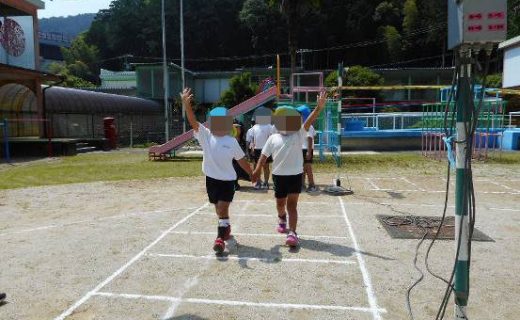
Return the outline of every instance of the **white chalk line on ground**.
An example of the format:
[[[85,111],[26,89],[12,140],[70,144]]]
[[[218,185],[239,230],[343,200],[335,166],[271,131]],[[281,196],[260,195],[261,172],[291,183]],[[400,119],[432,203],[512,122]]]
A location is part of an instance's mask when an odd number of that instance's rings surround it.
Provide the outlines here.
[[[215,254],[213,252],[213,259],[206,259],[203,264],[198,273],[184,282],[184,287],[178,297],[179,300],[173,302],[166,312],[163,316],[163,320],[168,320],[172,318],[175,314],[181,302],[181,300],[188,291],[199,282],[199,278],[202,273],[206,272],[211,264],[215,258]],[[249,207],[252,201],[246,201],[243,206],[240,207],[240,212],[245,212]],[[233,229],[238,230],[239,228],[239,224],[234,224],[235,228]],[[152,257],[155,255],[149,254],[147,255]],[[210,256],[208,253],[208,257]]]
[[[245,257],[233,255],[223,256],[208,255],[206,256],[200,256],[181,254],[169,254],[151,253],[146,256],[154,257],[177,258],[208,260],[226,261],[230,260],[235,261],[254,261],[272,263],[281,263],[285,262],[292,263],[304,263],[327,264],[355,264],[356,262],[351,261],[347,260],[327,259],[315,259],[293,258],[285,258],[281,257],[271,258]]]
[[[395,207],[405,206],[416,207],[423,207],[440,208],[444,208],[444,205],[427,204],[415,203],[417,204],[412,203],[408,203],[386,202],[368,202],[364,203],[348,202],[343,202],[347,205],[389,205]],[[511,211],[520,211],[520,209],[510,208],[502,208],[488,207],[484,205],[482,206],[477,206],[477,208],[482,209],[488,210]],[[453,205],[448,205],[447,208],[455,208],[455,206]]]
[[[520,212],[520,209],[504,208],[498,208],[490,207],[487,209],[491,210],[506,211]]]
[[[205,304],[225,306],[240,306],[257,307],[270,308],[293,309],[316,310],[350,311],[366,312],[368,313],[373,312],[373,308],[346,306],[320,305],[302,304],[268,303],[270,302],[251,302],[247,301],[225,300],[204,299],[194,298],[180,298],[169,296],[147,295],[103,292],[97,292],[93,295],[114,298],[119,298],[141,300],[149,300],[162,301],[177,302],[197,304]],[[383,313],[387,313],[386,309],[379,308],[376,312]]]
[[[379,190],[380,188],[373,182],[371,178],[365,178],[366,181],[371,185],[374,190]]]
[[[445,193],[445,190],[425,190],[405,189],[368,189],[369,191],[388,192],[414,192],[433,193]],[[478,191],[475,193],[480,194],[499,194],[516,195],[520,194],[520,192],[511,192],[491,191]]]
[[[206,259],[203,263],[201,267],[199,272],[195,275],[191,277],[185,282],[181,292],[178,296],[179,300],[172,303],[171,305],[163,316],[163,320],[168,320],[172,318],[176,313],[177,309],[181,302],[181,300],[190,289],[197,284],[198,284],[198,280],[201,274],[206,271],[210,267],[212,260]],[[245,212],[248,208],[251,203],[250,201],[246,201],[244,205],[240,207],[240,212]],[[235,230],[239,229],[238,222],[235,226]],[[215,257],[214,253],[212,257]],[[209,252],[208,255],[209,257]]]
[[[88,223],[125,218],[133,216],[146,216],[152,214],[164,213],[180,211],[185,210],[192,210],[196,207],[191,207],[189,208],[184,208],[163,210],[145,211],[137,212],[133,212],[106,217],[73,221],[68,223],[54,224],[39,227],[17,230],[19,231],[9,231],[4,233],[0,233],[0,237],[2,236],[18,234],[26,233],[45,230],[57,228],[61,228],[81,224],[88,224]]]
[[[489,180],[490,181],[485,181],[488,182],[497,186],[501,187],[505,189],[510,190],[517,193],[520,193],[520,190],[515,189],[506,185]]]
[[[267,233],[240,233],[232,232],[232,236],[251,237],[275,237],[279,238],[284,236],[283,234]],[[309,239],[350,239],[349,237],[341,236],[316,235],[306,235],[298,234],[299,238],[304,239],[308,238]],[[215,232],[193,231],[172,231],[171,234],[194,235],[215,235]]]
[[[411,185],[417,189],[423,191],[427,191],[427,190],[419,186],[415,183],[411,181],[404,177],[402,177],[401,180]]]
[[[157,238],[140,252],[131,259],[128,262],[99,284],[92,290],[87,293],[80,299],[56,318],[54,320],[63,320],[71,314],[91,297],[101,289],[122,273],[129,267],[142,257],[149,250],[170,233],[176,228],[198,213],[201,210],[207,207],[209,203],[205,203],[204,205],[198,208],[180,220],[164,232]]]
[[[237,213],[230,213],[231,220],[234,217],[260,217],[273,218],[277,218],[277,214],[274,210],[272,214],[259,214]],[[300,210],[298,213],[299,218],[310,219],[336,218],[344,218],[340,215],[310,215],[302,214]],[[215,216],[215,213],[207,212],[203,212],[205,213],[201,213],[198,215],[208,215]]]
[[[354,233],[352,225],[348,217],[343,201],[340,196],[340,198],[338,198],[341,209],[343,213],[354,248],[356,257],[358,261],[361,271],[365,287],[369,302],[371,312],[375,320],[382,320],[380,309],[378,306],[377,301],[372,285],[371,280],[366,267],[364,259],[361,253],[361,249],[358,244],[357,239]]]
[[[232,202],[240,203],[247,202],[256,203],[260,203],[272,205],[275,205],[276,201],[271,198],[263,200],[258,200],[252,199],[248,200],[244,199],[240,200],[235,200]],[[322,201],[310,201],[300,200],[299,199],[298,204],[315,204],[326,205],[330,205],[330,202]]]

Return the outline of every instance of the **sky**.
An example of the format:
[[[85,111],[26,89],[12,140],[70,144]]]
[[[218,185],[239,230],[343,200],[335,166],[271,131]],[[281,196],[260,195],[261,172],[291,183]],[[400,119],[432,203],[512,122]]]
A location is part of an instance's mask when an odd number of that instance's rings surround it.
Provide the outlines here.
[[[54,0],[52,1],[48,0],[44,0],[45,4],[45,9],[38,11],[38,18],[44,18],[60,16],[64,16],[75,15],[83,13],[97,13],[100,9],[104,9],[108,8],[112,0]]]

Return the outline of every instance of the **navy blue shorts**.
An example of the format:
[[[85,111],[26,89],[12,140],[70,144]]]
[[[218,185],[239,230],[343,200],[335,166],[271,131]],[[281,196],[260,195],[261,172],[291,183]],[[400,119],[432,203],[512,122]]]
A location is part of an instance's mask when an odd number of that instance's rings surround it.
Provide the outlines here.
[[[235,180],[230,181],[226,181],[214,179],[206,176],[206,188],[209,200],[210,203],[215,204],[219,201],[228,202],[232,202],[235,192]]]
[[[275,195],[275,198],[286,198],[290,194],[300,194],[302,187],[302,173],[297,175],[284,176],[278,175],[272,175],[273,179]]]

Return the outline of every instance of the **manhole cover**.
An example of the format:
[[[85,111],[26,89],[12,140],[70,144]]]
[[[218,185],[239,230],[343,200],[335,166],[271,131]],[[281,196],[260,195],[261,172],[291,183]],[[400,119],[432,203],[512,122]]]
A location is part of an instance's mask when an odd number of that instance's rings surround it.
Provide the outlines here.
[[[401,216],[377,215],[376,217],[386,230],[389,235],[393,238],[402,239],[421,239],[424,235],[427,230],[428,232],[426,238],[431,239],[434,237],[440,225],[441,217],[421,216]],[[454,239],[455,220],[453,216],[445,217],[444,223],[437,239],[446,240],[450,240]],[[475,228],[473,234],[473,241],[486,241],[494,242],[494,240],[482,232]]]

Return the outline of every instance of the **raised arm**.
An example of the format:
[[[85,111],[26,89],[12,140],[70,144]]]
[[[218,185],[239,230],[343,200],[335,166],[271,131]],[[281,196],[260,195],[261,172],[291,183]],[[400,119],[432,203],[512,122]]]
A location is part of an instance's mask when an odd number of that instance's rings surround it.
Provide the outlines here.
[[[184,103],[187,118],[190,125],[195,131],[198,131],[199,127],[199,123],[197,120],[192,108],[192,105],[193,95],[190,88],[185,88],[181,94],[180,94],[183,105]]]
[[[306,131],[308,131],[310,127],[311,126],[322,111],[325,105],[327,97],[327,92],[324,90],[318,95],[317,104],[316,108],[314,109],[305,122],[303,126]]]

